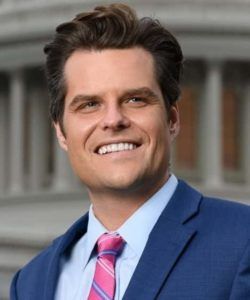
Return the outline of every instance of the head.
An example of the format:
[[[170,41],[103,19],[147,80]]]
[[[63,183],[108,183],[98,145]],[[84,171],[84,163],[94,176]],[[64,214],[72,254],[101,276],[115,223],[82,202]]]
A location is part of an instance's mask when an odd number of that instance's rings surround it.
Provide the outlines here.
[[[161,25],[159,21],[146,17],[139,19],[135,13],[129,6],[122,4],[112,4],[107,6],[98,6],[91,12],[86,12],[78,14],[72,21],[59,25],[56,29],[56,33],[52,42],[45,46],[44,50],[47,56],[46,71],[49,91],[51,99],[50,114],[53,122],[60,124],[62,131],[64,127],[63,126],[64,102],[67,89],[64,76],[64,70],[65,64],[69,57],[77,50],[127,49],[137,47],[144,49],[152,55],[154,63],[155,73],[156,79],[161,89],[167,109],[178,100],[180,93],[179,81],[182,70],[183,55],[179,44],[173,35]]]
[[[168,166],[170,154],[170,144],[178,132],[179,124],[178,110],[176,103],[179,96],[179,80],[182,64],[182,53],[179,45],[175,38],[155,20],[148,18],[138,19],[133,10],[123,4],[114,4],[107,6],[97,7],[93,12],[79,14],[73,21],[60,25],[53,40],[45,49],[47,56],[47,73],[49,88],[51,95],[51,116],[55,126],[60,145],[67,151],[74,170],[88,187],[93,200],[93,192],[101,194],[114,192],[122,194],[135,193],[146,200],[168,178]]]

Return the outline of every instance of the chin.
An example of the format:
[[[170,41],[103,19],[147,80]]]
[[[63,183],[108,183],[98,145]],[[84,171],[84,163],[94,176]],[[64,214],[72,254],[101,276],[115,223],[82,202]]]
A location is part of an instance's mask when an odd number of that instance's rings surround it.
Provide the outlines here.
[[[129,189],[130,187],[135,185],[138,180],[138,176],[130,176],[132,175],[124,172],[121,172],[118,168],[117,172],[115,171],[109,172],[105,174],[97,174],[100,176],[93,176],[93,179],[95,179],[95,182],[92,181],[93,185],[101,189],[103,188],[105,190],[106,188],[110,190],[114,189],[115,190],[120,190]],[[86,184],[87,186],[87,182],[85,180]],[[84,183],[84,178],[83,181]]]
[[[133,190],[136,185],[137,187],[137,181],[132,180],[128,180],[122,179],[124,180],[115,180],[107,182],[106,181],[106,186],[110,188],[111,189],[119,191],[126,191]]]

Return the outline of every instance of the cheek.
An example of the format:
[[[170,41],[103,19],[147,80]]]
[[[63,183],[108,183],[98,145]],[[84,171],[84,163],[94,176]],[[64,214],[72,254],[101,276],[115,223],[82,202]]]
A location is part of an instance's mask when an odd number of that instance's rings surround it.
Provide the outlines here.
[[[131,113],[129,116],[130,119],[142,129],[150,134],[161,132],[167,127],[167,120],[166,116],[161,108],[156,108],[158,109],[149,109],[145,111],[140,112],[133,115]]]
[[[154,146],[155,156],[160,157],[158,158],[163,159],[169,155],[171,143],[170,138],[169,130],[167,122],[164,118],[164,116],[161,116],[161,117],[152,129],[152,133],[151,137],[153,141]]]
[[[148,131],[151,138],[156,140],[158,142],[156,143],[164,144],[169,138],[169,130],[167,122],[165,115],[161,114],[157,114],[154,118],[151,118],[151,122],[149,122]]]
[[[85,148],[85,145],[87,142],[93,131],[93,123],[89,122],[82,117],[74,116],[75,117],[71,117],[65,118],[65,130],[67,139],[69,146],[74,147],[80,144],[82,144]],[[74,149],[77,150],[79,149]]]

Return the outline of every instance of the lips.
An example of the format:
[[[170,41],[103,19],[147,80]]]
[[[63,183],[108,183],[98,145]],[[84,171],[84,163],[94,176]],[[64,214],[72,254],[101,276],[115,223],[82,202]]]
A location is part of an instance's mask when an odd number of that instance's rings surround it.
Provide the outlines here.
[[[95,152],[100,155],[102,155],[110,153],[125,151],[130,151],[135,149],[139,147],[140,145],[140,144],[133,142],[129,142],[125,141],[127,142],[115,142],[103,144],[100,146],[98,146]]]

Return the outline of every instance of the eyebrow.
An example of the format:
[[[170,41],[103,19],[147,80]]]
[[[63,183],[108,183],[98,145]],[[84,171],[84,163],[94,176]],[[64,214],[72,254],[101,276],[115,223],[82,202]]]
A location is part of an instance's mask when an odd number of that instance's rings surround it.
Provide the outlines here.
[[[142,88],[137,88],[125,90],[119,98],[120,99],[122,99],[132,97],[137,95],[149,98],[153,98],[157,99],[159,98],[156,93],[153,92],[150,88],[146,87],[140,87]],[[101,96],[95,95],[80,94],[75,96],[69,105],[70,108],[73,108],[82,103],[86,101],[99,101],[103,98]]]
[[[76,95],[70,103],[69,106],[71,108],[73,108],[80,104],[82,104],[84,102],[90,101],[99,100],[102,98],[96,95],[92,95],[78,94],[80,95]]]
[[[131,97],[135,95],[141,95],[145,97],[152,98],[157,98],[157,99],[159,98],[155,92],[153,92],[150,88],[146,87],[141,87],[143,88],[130,89],[124,92],[121,98]]]

